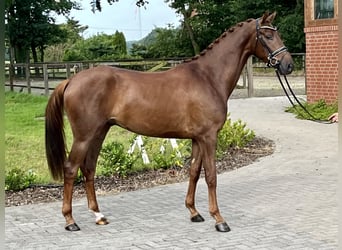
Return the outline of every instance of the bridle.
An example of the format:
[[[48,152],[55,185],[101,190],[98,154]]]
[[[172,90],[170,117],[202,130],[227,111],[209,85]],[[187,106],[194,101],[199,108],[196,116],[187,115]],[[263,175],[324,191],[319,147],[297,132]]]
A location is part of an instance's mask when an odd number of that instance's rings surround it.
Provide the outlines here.
[[[272,30],[277,32],[277,28],[276,27],[266,26],[260,26],[259,23],[259,19],[256,19],[256,46],[259,40],[264,49],[266,49],[268,53],[268,58],[267,56],[268,62],[265,64],[269,67],[278,68],[279,64],[280,64],[280,60],[277,59],[277,56],[280,55],[280,54],[288,51],[287,47],[283,46],[273,51],[271,51],[271,50],[264,40],[260,33],[260,30],[263,29],[267,29]]]
[[[275,68],[275,69],[277,76],[282,88],[293,107],[298,111],[295,104],[294,103],[290,97],[289,94],[286,89],[278,71],[278,68],[280,64],[280,60],[276,58],[279,54],[288,52],[288,51],[287,47],[283,46],[279,48],[272,52],[271,50],[264,40],[260,33],[261,28],[262,29],[269,29],[277,32],[277,28],[276,27],[266,26],[260,26],[259,23],[259,19],[257,19],[256,22],[256,47],[259,40],[263,48],[267,50],[268,54],[268,62],[266,63],[267,67],[271,67]],[[310,120],[315,122],[327,124],[331,124],[332,122],[328,120],[319,120],[312,115],[298,99],[296,96],[287,80],[286,76],[284,74],[284,78],[288,89],[298,104],[311,118]]]

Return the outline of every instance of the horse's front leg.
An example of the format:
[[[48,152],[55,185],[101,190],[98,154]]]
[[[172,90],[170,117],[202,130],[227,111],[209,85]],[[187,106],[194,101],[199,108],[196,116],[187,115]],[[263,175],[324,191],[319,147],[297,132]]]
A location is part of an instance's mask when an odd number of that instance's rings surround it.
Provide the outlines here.
[[[208,187],[209,205],[209,211],[211,215],[216,221],[215,227],[217,231],[222,232],[229,232],[230,228],[221,215],[218,207],[216,190],[217,186],[217,174],[215,162],[216,142],[216,138],[212,140],[208,139],[203,143],[203,163],[205,171],[205,179]]]
[[[193,140],[192,143],[192,149],[191,164],[189,172],[189,184],[185,202],[186,207],[189,209],[190,213],[190,217],[192,222],[202,222],[205,220],[204,219],[195,208],[195,195],[197,183],[200,175],[202,162],[199,145],[198,145],[197,141]]]

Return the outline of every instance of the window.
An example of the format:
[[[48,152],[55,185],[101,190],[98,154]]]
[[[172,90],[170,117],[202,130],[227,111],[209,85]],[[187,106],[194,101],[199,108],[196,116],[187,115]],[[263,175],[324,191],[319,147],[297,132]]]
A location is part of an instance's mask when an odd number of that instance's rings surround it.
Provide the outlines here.
[[[315,0],[315,4],[314,8],[315,12],[315,19],[323,19],[334,18],[334,0]]]

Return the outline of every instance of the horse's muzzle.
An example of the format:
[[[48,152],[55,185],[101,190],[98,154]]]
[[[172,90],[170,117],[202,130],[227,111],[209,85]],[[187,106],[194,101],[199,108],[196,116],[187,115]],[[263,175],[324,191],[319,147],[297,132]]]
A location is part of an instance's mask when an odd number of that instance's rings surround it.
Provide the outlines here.
[[[281,60],[277,68],[280,74],[285,75],[291,74],[294,69],[294,64],[291,56],[288,52]]]

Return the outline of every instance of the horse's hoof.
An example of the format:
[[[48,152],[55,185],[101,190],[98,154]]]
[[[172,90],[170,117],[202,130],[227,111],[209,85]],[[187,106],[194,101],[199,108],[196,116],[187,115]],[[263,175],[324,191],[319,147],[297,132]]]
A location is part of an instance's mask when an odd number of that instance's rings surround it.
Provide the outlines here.
[[[105,225],[109,224],[108,220],[104,217],[103,216],[100,220],[96,221],[96,224],[99,225]]]
[[[226,222],[221,222],[223,223],[219,223],[215,225],[216,230],[220,232],[229,232],[231,230]]]
[[[193,222],[201,222],[205,221],[203,217],[199,214],[196,215],[191,218],[192,223]]]
[[[74,224],[70,224],[66,226],[65,225],[65,229],[68,231],[79,231],[80,229],[76,223],[72,223]]]

